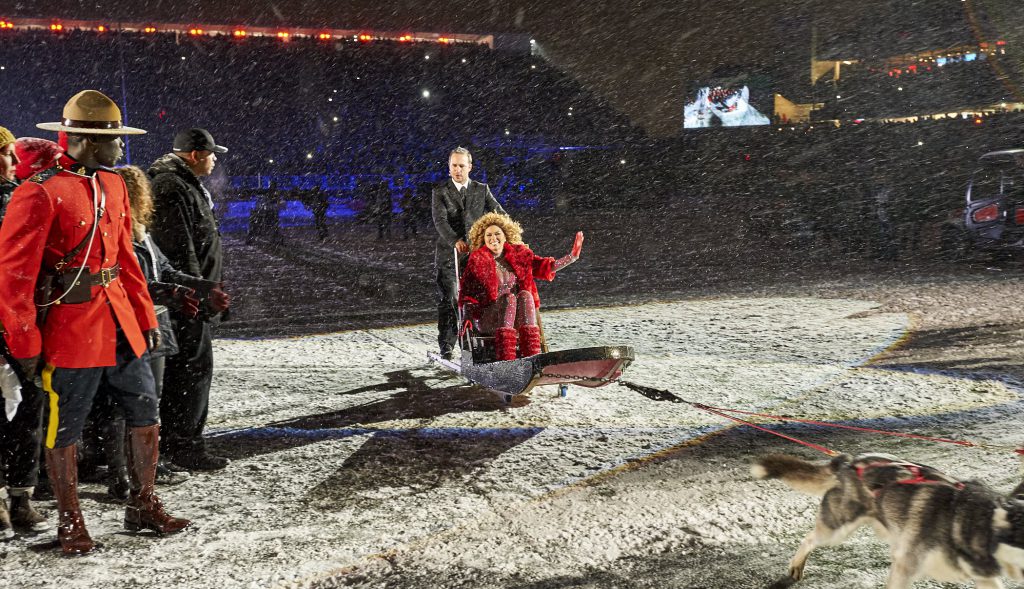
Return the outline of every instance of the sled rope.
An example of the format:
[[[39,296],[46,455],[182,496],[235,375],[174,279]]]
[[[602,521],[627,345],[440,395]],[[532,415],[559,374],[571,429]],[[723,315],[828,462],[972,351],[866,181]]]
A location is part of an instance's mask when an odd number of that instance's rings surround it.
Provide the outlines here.
[[[1024,456],[1024,449],[1006,445],[983,443],[917,434],[840,424],[815,420],[710,406],[703,403],[683,399],[666,390],[653,388],[620,379],[620,384],[653,400],[687,404],[695,408],[801,444],[818,450],[830,455],[837,455],[835,451],[776,432],[730,414],[751,416],[785,422],[794,422],[825,427],[942,443],[992,450],[1007,450]]]

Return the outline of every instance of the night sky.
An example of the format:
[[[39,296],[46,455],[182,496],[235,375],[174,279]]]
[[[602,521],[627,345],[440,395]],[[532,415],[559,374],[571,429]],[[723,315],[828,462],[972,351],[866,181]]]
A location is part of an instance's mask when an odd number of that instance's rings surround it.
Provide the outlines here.
[[[349,1],[281,0],[274,2],[231,2],[208,0],[97,0],[86,2],[51,0],[47,2],[17,2],[4,16],[145,20],[180,22],[307,26],[476,33],[527,33],[536,39],[550,60],[571,72],[588,87],[604,96],[654,136],[674,135],[680,131],[682,107],[689,89],[725,70],[749,69],[769,72],[775,89],[789,94],[806,79],[810,55],[812,24],[818,29],[822,57],[852,58],[889,55],[971,42],[980,34],[1013,38],[1022,21],[1016,0],[861,0],[852,3],[827,0],[746,0],[742,2],[716,2],[708,0],[467,0],[452,2],[443,0]]]

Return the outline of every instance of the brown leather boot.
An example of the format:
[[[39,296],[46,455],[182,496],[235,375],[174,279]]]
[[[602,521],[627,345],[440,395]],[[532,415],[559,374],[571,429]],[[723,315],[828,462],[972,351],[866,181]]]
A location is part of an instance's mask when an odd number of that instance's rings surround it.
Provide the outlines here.
[[[132,487],[125,514],[124,525],[128,531],[138,531],[146,529],[154,531],[161,535],[179,532],[192,524],[188,519],[175,518],[167,514],[154,491],[158,455],[159,425],[129,428],[128,440],[129,471]]]
[[[20,488],[10,490],[10,513],[12,524],[16,529],[29,530],[35,532],[49,531],[53,527],[44,515],[39,513],[31,503],[32,493],[32,488]]]
[[[96,547],[86,528],[79,504],[77,489],[77,452],[75,445],[45,450],[48,474],[57,501],[58,511],[58,539],[64,555],[78,555],[90,552]]]
[[[520,356],[525,357],[536,355],[541,353],[541,340],[539,326],[533,326],[525,325],[520,327],[518,331]]]

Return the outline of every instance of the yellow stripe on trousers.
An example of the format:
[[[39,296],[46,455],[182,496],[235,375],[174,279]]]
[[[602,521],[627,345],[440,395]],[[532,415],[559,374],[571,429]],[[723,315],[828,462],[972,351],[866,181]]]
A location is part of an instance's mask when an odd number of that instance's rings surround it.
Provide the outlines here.
[[[42,373],[41,378],[44,390],[47,393],[49,401],[49,420],[47,426],[45,442],[46,448],[53,449],[55,443],[59,421],[59,411],[58,406],[59,396],[54,390],[52,386],[52,375],[56,367],[47,363]]]

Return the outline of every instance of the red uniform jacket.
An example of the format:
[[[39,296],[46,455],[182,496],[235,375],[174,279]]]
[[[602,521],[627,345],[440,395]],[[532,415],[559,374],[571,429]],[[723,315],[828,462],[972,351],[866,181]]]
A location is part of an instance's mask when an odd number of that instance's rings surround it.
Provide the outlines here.
[[[136,355],[141,356],[147,348],[142,331],[158,327],[152,303],[132,246],[130,224],[130,211],[125,184],[119,175],[106,171],[94,172],[106,196],[105,212],[101,217],[91,248],[86,247],[68,264],[68,268],[82,266],[84,260],[91,273],[120,264],[120,274],[108,287],[92,286],[92,300],[84,304],[53,304],[41,332],[37,327],[34,290],[42,264],[50,269],[88,235],[94,221],[93,196],[90,177],[74,173],[87,171],[66,155],[59,160],[62,170],[42,183],[27,181],[14,191],[0,230],[0,321],[6,330],[5,338],[12,355],[17,358],[28,358],[41,353],[46,362],[60,368],[84,368],[116,365],[116,320]]]
[[[494,255],[487,247],[481,247],[470,254],[460,285],[459,304],[474,303],[478,305],[478,310],[496,301],[499,285]],[[503,252],[504,257],[511,267],[518,281],[518,290],[530,290],[539,309],[540,301],[534,279],[550,281],[555,277],[554,258],[536,256],[527,245],[506,243]]]

